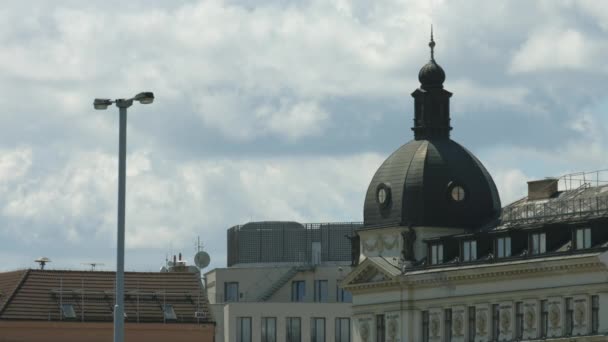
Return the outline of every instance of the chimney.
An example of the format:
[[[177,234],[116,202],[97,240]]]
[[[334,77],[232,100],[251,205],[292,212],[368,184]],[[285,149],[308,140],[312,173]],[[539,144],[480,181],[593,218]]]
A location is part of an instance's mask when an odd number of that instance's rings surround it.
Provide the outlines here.
[[[179,259],[181,262],[182,258],[182,255],[180,251],[179,255]]]
[[[545,178],[547,179],[532,181],[528,181],[528,200],[534,200],[547,199],[551,197],[558,192],[558,179],[554,178]]]
[[[175,267],[176,263],[176,257],[174,254],[173,259],[173,264]]]

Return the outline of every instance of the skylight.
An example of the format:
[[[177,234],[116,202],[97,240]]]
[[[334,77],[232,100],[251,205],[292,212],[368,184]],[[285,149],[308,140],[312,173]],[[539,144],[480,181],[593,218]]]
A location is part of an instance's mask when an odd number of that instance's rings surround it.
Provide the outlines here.
[[[65,318],[71,319],[76,318],[76,314],[74,308],[72,304],[62,304],[61,307],[61,311],[64,319]]]
[[[163,305],[163,310],[164,318],[167,320],[176,320],[177,318],[174,310],[172,305],[170,304],[167,304]]]

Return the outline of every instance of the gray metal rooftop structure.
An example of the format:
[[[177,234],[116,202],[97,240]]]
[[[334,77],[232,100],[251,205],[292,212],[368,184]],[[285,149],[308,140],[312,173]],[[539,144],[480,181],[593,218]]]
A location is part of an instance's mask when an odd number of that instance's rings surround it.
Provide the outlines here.
[[[571,173],[554,179],[544,179],[544,188],[553,188],[553,191],[549,190],[548,196],[539,199],[533,198],[529,195],[504,207],[501,214],[500,223],[494,230],[498,230],[521,226],[529,226],[553,223],[566,223],[604,217],[608,217],[608,169],[599,171]]]
[[[334,262],[351,262],[352,252],[350,238],[355,237],[355,230],[363,226],[362,222],[312,223],[301,223],[290,221],[266,221],[262,222],[252,222],[242,225],[233,226],[227,230],[228,267],[241,264],[290,263],[308,264]]]

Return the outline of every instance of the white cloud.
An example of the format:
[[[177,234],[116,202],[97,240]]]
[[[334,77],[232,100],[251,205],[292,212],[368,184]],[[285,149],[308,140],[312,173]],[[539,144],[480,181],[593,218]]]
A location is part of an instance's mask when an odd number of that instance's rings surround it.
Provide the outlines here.
[[[541,71],[557,69],[597,69],[596,51],[603,43],[597,42],[588,37],[584,37],[582,33],[575,29],[570,28],[566,29],[560,29],[552,28],[534,32],[531,36],[521,47],[515,54],[510,65],[510,71],[515,73]]]

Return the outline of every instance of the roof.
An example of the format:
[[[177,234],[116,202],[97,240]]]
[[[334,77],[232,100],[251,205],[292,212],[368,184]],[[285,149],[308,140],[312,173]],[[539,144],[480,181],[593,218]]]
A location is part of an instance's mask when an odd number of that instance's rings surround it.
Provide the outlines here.
[[[500,212],[500,200],[493,179],[478,159],[462,146],[450,139],[433,139],[431,140],[413,140],[402,146],[396,151],[382,164],[373,177],[367,191],[364,207],[364,224],[367,227],[397,225],[479,228],[496,219]],[[378,192],[381,187],[390,189],[390,199],[387,206],[379,205]],[[464,200],[459,202],[453,200],[450,195],[451,189],[457,186],[464,188],[465,194]]]
[[[0,301],[5,300],[0,308],[0,320],[69,320],[93,322],[113,321],[115,272],[47,270],[30,270],[0,273],[0,288],[5,289],[13,288],[12,297],[0,296]],[[197,273],[175,272],[166,273],[142,272],[125,272],[125,310],[127,322],[167,322],[190,323],[213,321],[208,308],[208,303]],[[61,311],[61,304],[71,306],[76,317],[69,317]],[[165,304],[171,305],[175,315],[174,319],[164,315],[163,309]],[[196,311],[204,313],[199,318],[195,318]]]
[[[567,223],[585,221],[600,218],[608,217],[608,185],[598,186],[591,186],[588,182],[577,188],[558,192],[549,198],[533,200],[526,197],[514,202],[503,208],[501,216],[501,224],[493,228],[493,230],[503,230],[517,227],[521,228],[526,227],[531,227],[553,223]]]

